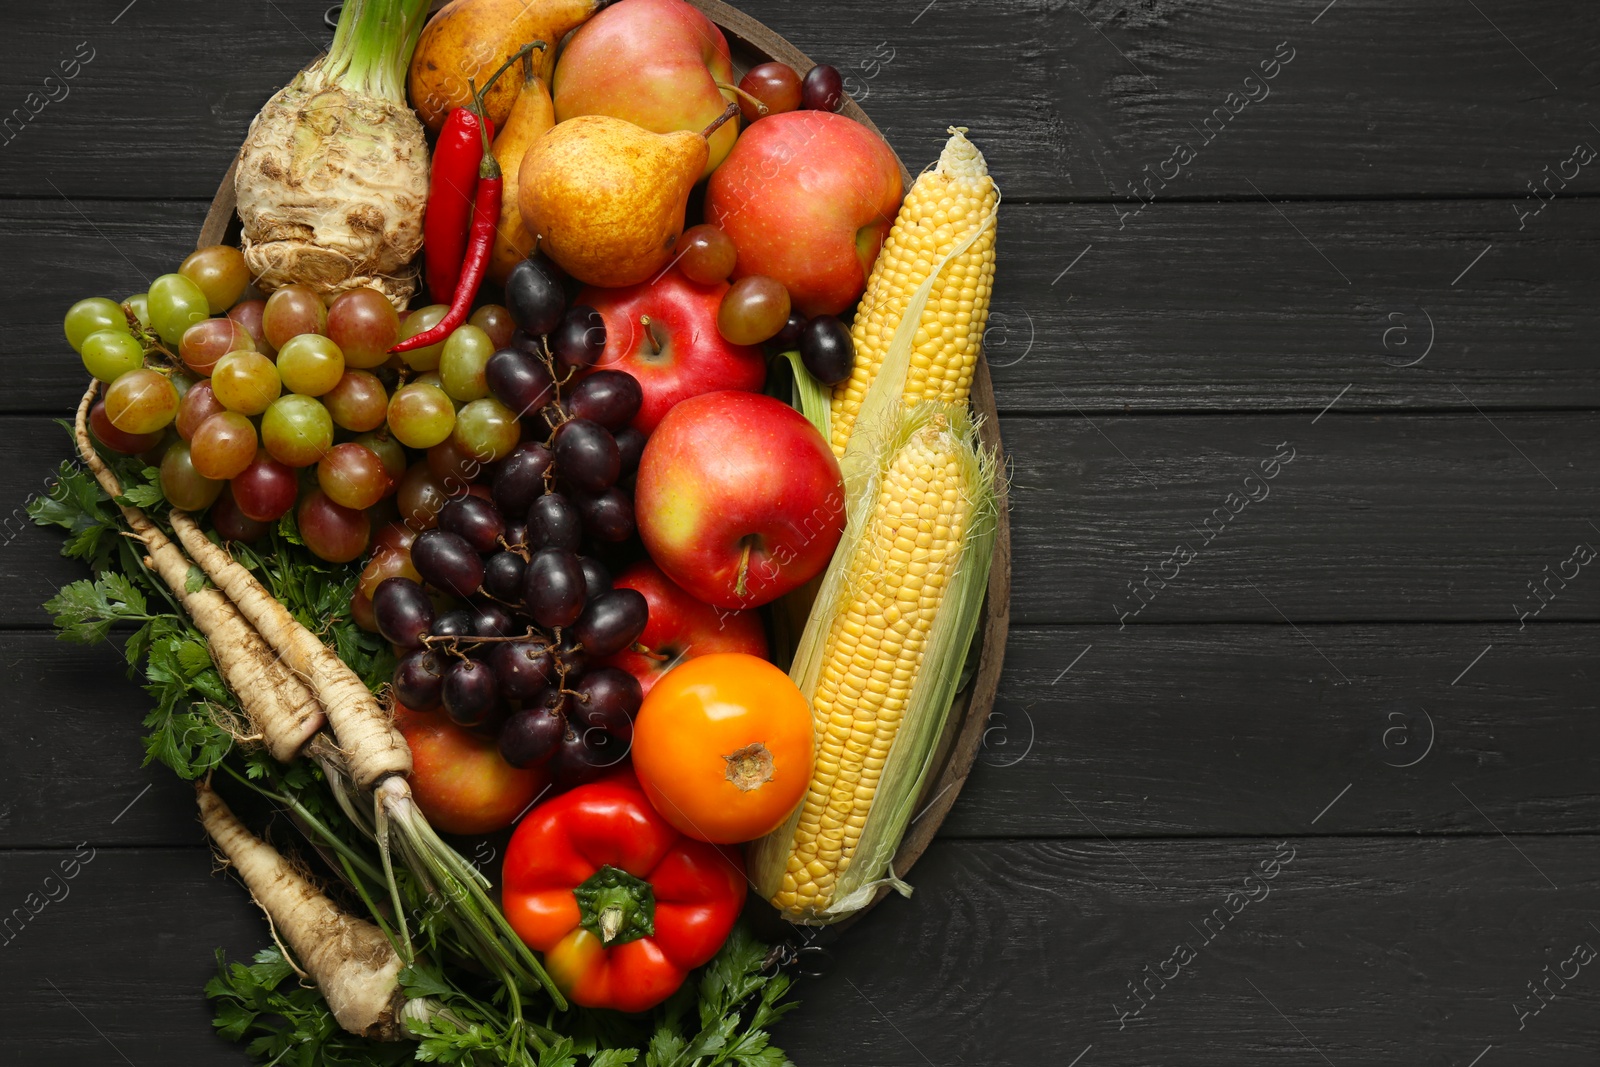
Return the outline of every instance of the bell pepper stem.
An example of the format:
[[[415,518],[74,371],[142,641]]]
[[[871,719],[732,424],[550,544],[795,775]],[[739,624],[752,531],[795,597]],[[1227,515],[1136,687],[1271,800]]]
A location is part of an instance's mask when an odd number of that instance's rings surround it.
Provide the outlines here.
[[[655,906],[654,893],[648,883],[610,865],[605,865],[573,891],[580,910],[582,927],[599,936],[603,945],[608,948],[653,935]]]

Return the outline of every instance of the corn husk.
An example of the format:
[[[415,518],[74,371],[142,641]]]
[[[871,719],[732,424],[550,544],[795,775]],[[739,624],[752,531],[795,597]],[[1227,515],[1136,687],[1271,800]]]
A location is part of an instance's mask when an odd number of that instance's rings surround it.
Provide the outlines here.
[[[855,460],[847,472],[847,523],[845,533],[821,584],[791,665],[790,677],[813,704],[834,618],[856,591],[847,587],[852,561],[872,529],[881,482],[897,455],[915,436],[929,431],[950,435],[949,444],[962,452],[961,477],[971,506],[961,550],[928,637],[903,718],[894,739],[860,838],[825,907],[814,911],[783,913],[792,922],[820,925],[836,922],[865,907],[885,883],[908,895],[911,888],[895,876],[890,863],[915,814],[916,805],[930,774],[932,758],[958,689],[966,656],[979,622],[992,558],[997,517],[996,456],[978,444],[975,423],[964,407],[932,402],[908,409],[901,406],[896,402],[851,438]],[[804,806],[802,802],[781,827],[749,847],[748,870],[757,891],[770,900],[779,890]]]

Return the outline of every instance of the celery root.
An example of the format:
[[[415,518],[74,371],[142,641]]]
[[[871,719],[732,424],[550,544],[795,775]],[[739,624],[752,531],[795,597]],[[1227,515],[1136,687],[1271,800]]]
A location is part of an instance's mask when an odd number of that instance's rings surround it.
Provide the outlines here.
[[[360,287],[374,287],[403,310],[416,287],[418,270],[413,262],[423,243],[422,221],[428,186],[429,156],[423,127],[405,100],[403,81],[428,8],[428,0],[346,0],[331,49],[267,102],[253,121],[239,155],[235,184],[244,256],[259,286],[267,292],[291,283],[304,284],[327,296]]]
[[[215,588],[187,590],[192,561],[138,508],[118,503],[125,522],[147,551],[147,565],[162,578],[208,643],[212,659],[227,685],[238,697],[245,716],[272,756],[283,763],[293,759],[324,723],[322,709],[311,690],[286,667],[222,592]],[[87,430],[87,414],[97,389],[93,382],[79,404],[74,430],[77,447],[83,461],[114,503],[124,489],[97,453]]]
[[[270,845],[251,834],[210,786],[203,781],[195,783],[202,824],[278,933],[286,940],[306,972],[313,978],[338,1023],[348,1032],[380,1040],[397,1040],[407,1036],[401,1017],[406,1001],[398,980],[403,962],[383,932],[372,923],[343,911]]]

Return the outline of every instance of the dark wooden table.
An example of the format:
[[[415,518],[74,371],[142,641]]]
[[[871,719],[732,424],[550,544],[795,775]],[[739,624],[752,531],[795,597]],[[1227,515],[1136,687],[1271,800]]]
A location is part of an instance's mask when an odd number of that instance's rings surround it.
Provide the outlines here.
[[[913,900],[892,900],[844,938],[780,1040],[801,1065],[1593,1064],[1600,1044],[1600,965],[1578,963],[1600,946],[1600,655],[1600,383],[1596,367],[1600,114],[1588,106],[1600,73],[1600,8],[1550,0],[1247,0],[1240,2],[749,0],[744,8],[851,78],[850,86],[913,169],[934,155],[950,123],[969,125],[1005,192],[990,352],[1012,464],[1015,595],[1010,657],[981,763],[916,875]],[[136,292],[183,256],[252,114],[327,38],[320,1],[78,0],[71,4],[7,4],[0,18],[0,235],[0,443],[0,626],[0,914],[11,914],[82,841],[77,877],[0,946],[5,1064],[242,1063],[243,1055],[213,1037],[200,991],[217,945],[242,955],[264,943],[265,927],[236,883],[213,876],[187,788],[162,769],[138,767],[143,695],[123,679],[117,654],[55,644],[38,604],[79,572],[21,512],[68,449],[55,423],[79,394],[81,373],[58,328],[77,296]],[[75,78],[46,81],[76,56]]]

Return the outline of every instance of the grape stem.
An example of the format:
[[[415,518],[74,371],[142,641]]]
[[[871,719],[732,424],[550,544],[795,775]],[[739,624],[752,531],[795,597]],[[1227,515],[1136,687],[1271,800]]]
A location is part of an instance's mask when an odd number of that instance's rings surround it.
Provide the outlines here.
[[[425,647],[431,648],[437,645],[445,646],[447,651],[455,651],[458,644],[474,646],[481,644],[517,642],[539,639],[547,641],[540,650],[546,652],[552,652],[556,646],[549,643],[545,635],[530,627],[524,635],[493,636],[489,637],[449,635],[426,635],[421,639]]]
[[[173,366],[169,368],[157,367],[148,368],[163,373],[188,370],[179,356],[167,348],[153,330],[146,329],[133,313],[124,309],[124,313],[127,318],[132,336],[140,343],[147,358],[154,356],[164,357]]]
[[[519,556],[526,563],[531,561],[531,555],[526,544],[512,544],[502,535],[497,539],[499,544],[507,551]],[[507,602],[494,597],[490,594],[483,592],[486,596],[508,606],[513,606]],[[550,473],[548,469],[545,473],[546,483],[546,491],[550,492],[550,485],[549,481]]]
[[[748,102],[756,108],[759,115],[764,116],[768,114],[770,110],[766,104],[748,92],[734,85],[717,82],[716,86],[720,90],[733,93],[739,98]]]

